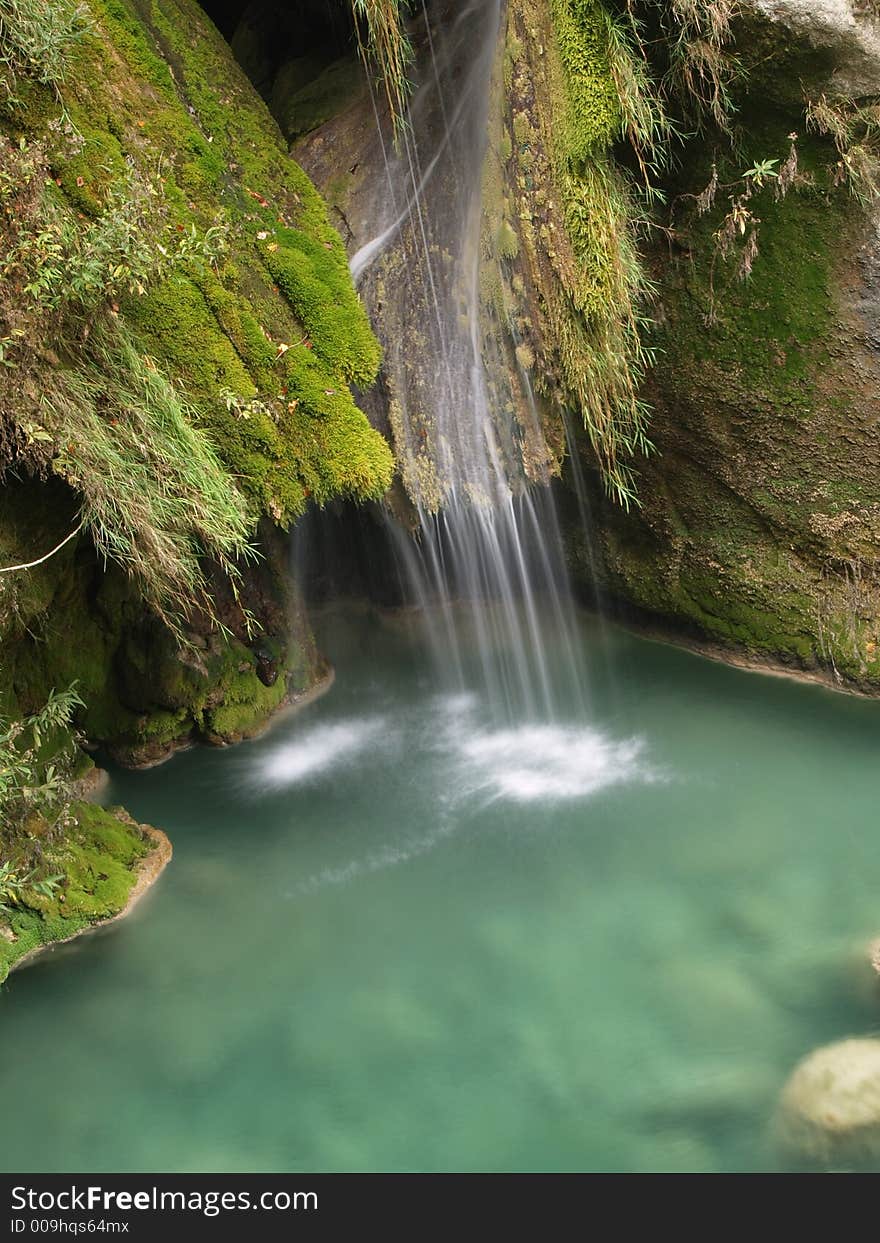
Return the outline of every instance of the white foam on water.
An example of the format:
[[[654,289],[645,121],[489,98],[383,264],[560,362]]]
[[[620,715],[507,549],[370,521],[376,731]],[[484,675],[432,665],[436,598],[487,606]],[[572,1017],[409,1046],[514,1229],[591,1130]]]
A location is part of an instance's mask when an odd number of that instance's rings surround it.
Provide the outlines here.
[[[532,725],[523,727],[480,732],[460,741],[459,751],[472,791],[482,790],[492,798],[520,802],[566,800],[585,798],[608,786],[635,780],[650,781],[659,779],[643,760],[644,744],[639,738],[613,740],[591,728],[551,725]]]
[[[350,760],[381,739],[387,739],[387,723],[382,716],[343,721],[320,726],[278,746],[263,757],[258,767],[257,780],[262,787],[281,788],[298,784]]]
[[[331,885],[338,886],[347,884],[363,876],[399,866],[426,854],[455,831],[454,821],[442,820],[434,831],[396,847],[388,846],[339,867],[325,869],[309,878],[299,885],[296,892],[304,894],[312,893]]]
[[[468,692],[434,696],[413,712],[355,719],[319,726],[277,747],[263,759],[257,779],[266,787],[285,788],[328,773],[368,751],[380,767],[392,762],[419,772],[430,755],[430,784],[437,783],[429,823],[408,822],[398,825],[399,840],[355,847],[356,856],[303,878],[288,896],[311,894],[327,886],[345,886],[371,874],[404,865],[435,849],[471,822],[468,811],[487,801],[505,800],[519,804],[584,799],[607,787],[628,782],[651,782],[666,779],[646,762],[644,741],[638,738],[615,739],[590,726],[531,723],[520,727],[495,728],[480,719],[480,697]],[[394,826],[400,814],[392,794],[388,820]]]

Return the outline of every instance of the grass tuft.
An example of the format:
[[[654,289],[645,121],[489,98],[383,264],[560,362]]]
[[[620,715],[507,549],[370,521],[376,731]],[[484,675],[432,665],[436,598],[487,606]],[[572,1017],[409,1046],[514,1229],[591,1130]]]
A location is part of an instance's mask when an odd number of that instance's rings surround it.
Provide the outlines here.
[[[412,48],[404,25],[402,0],[350,0],[356,24],[359,51],[366,67],[373,61],[378,70],[390,113],[396,125],[402,124],[410,91],[408,72],[412,56]]]
[[[51,467],[81,494],[84,522],[100,555],[118,562],[137,579],[147,599],[174,628],[196,608],[208,606],[200,558],[210,553],[232,577],[238,577],[237,560],[248,553],[250,524],[244,502],[203,431],[194,425],[194,414],[150,358],[139,353],[122,323],[105,320],[97,324],[77,365],[49,372],[41,405],[45,428],[58,446]]]

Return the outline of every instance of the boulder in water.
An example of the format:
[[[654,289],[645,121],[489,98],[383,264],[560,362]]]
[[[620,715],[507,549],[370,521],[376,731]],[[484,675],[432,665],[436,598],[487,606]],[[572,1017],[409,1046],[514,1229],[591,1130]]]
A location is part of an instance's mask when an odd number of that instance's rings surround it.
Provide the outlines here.
[[[780,1102],[780,1126],[783,1142],[806,1159],[826,1162],[856,1162],[880,1156],[880,1039],[849,1039],[816,1049],[798,1064],[784,1088]]]

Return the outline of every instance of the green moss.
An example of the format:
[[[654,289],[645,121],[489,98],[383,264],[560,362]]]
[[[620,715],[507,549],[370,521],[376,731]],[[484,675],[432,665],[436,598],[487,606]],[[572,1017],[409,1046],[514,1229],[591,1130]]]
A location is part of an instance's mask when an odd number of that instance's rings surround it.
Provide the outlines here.
[[[67,918],[60,917],[46,918],[33,911],[22,910],[10,918],[9,925],[16,940],[10,943],[0,936],[0,985],[7,977],[9,972],[17,961],[35,950],[67,939],[88,927],[92,921],[83,916]]]
[[[676,600],[678,616],[693,621],[706,635],[753,652],[763,653],[777,657],[792,657],[800,664],[808,666],[816,661],[815,641],[809,633],[802,630],[810,602],[804,597],[795,602],[780,595],[774,610],[751,602],[739,592],[725,593],[723,603],[719,597],[718,580],[712,574],[689,570],[679,584]]]
[[[356,411],[347,384],[369,384],[378,372],[379,348],[350,280],[344,246],[328,219],[324,203],[300,167],[287,154],[277,126],[236,65],[222,39],[193,0],[159,0],[145,7],[128,0],[95,0],[92,6],[103,36],[86,42],[77,57],[67,93],[88,147],[60,172],[65,190],[80,211],[95,214],[105,187],[94,168],[114,169],[125,155],[150,168],[161,160],[167,198],[179,229],[210,226],[221,205],[230,223],[229,252],[222,272],[178,275],[143,298],[130,300],[122,310],[146,349],[183,388],[253,508],[285,522],[301,513],[310,495],[328,500],[335,485],[353,496],[376,496],[391,478],[391,458],[366,419]],[[310,355],[278,361],[279,353],[305,335]],[[316,434],[305,414],[328,420],[330,425]],[[81,166],[93,153],[101,158],[86,174]],[[332,458],[325,465],[314,458],[326,448]],[[293,401],[297,417],[286,417]]]
[[[7,96],[5,92],[0,92],[0,128],[18,138],[22,137],[31,138],[41,134],[50,122],[58,116],[60,107],[57,97],[51,86],[20,75],[13,96]]]
[[[574,168],[605,152],[620,131],[622,120],[620,104],[611,73],[608,36],[608,15],[599,0],[552,0],[551,9],[558,48],[565,69],[567,102],[559,132],[566,159]]]
[[[202,133],[226,160],[242,170],[247,186],[265,195],[271,184],[284,185],[288,161],[278,129],[261,100],[249,87],[229,51],[228,46],[194,0],[155,0],[151,7],[150,19],[159,46],[170,63],[194,110]]]
[[[309,335],[314,352],[341,378],[363,385],[371,383],[376,376],[381,356],[379,346],[370,328],[366,313],[351,284],[347,269],[341,266],[337,246],[326,240],[317,240],[298,230],[279,228],[274,231],[273,240],[263,242],[262,253],[267,267]]]
[[[516,144],[520,147],[524,147],[529,145],[535,141],[535,131],[528,114],[524,111],[519,111],[514,114],[513,119],[513,133]]]
[[[125,905],[135,882],[137,863],[150,851],[150,845],[138,828],[120,819],[111,811],[87,803],[74,803],[69,810],[69,823],[61,843],[47,842],[44,847],[47,868],[64,877],[51,898],[32,893],[26,895],[29,905],[15,910],[6,920],[17,940],[10,942],[0,937],[0,983],[17,960],[37,948],[67,939],[96,921],[117,914]]]
[[[252,498],[256,506],[271,513],[282,521],[298,516],[305,507],[306,496],[299,457],[305,446],[288,446],[272,418],[259,410],[239,412],[223,407],[214,407],[205,417],[204,421],[225,464],[234,475],[245,494]]]
[[[78,62],[76,77],[83,77],[92,69],[93,59],[101,50],[112,48],[113,54],[123,59],[134,78],[142,79],[150,85],[160,98],[170,101],[177,100],[174,80],[168,65],[157,53],[155,42],[149,38],[148,30],[130,0],[89,0],[89,7],[109,37],[105,45],[99,34],[85,43],[77,57]]]
[[[511,260],[516,258],[519,252],[519,238],[507,219],[503,218],[496,237],[496,244],[497,252],[501,258]]]
[[[216,401],[224,388],[244,398],[254,396],[257,390],[234,346],[219,324],[203,293],[190,278],[180,275],[172,278],[144,297],[132,300],[126,309],[127,315],[137,329],[142,340],[154,354],[161,355],[171,368],[174,379],[180,382],[192,397]]]
[[[103,808],[84,803],[73,805],[74,826],[65,834],[64,844],[53,856],[53,862],[64,870],[65,879],[56,898],[46,903],[46,913],[64,914],[68,917],[105,918],[121,910],[128,898],[134,881],[134,867],[150,848],[138,830],[124,823]]]
[[[277,350],[266,331],[259,322],[248,299],[238,291],[228,288],[213,273],[205,273],[198,280],[199,287],[219,326],[233,344],[249,373],[262,390],[277,387],[277,372],[272,371],[277,358]]]
[[[125,164],[118,138],[105,129],[96,129],[84,122],[80,122],[78,127],[82,137],[82,147],[76,155],[55,156],[53,170],[69,203],[78,211],[89,217],[98,217],[104,208],[107,189],[112,182],[125,175]]]
[[[166,635],[157,635],[147,644],[142,635],[129,634],[119,656],[122,673],[120,692],[126,702],[142,705],[142,712],[129,715],[127,728],[119,730],[113,737],[114,752],[130,762],[150,761],[166,754],[169,745],[195,736],[216,743],[237,741],[258,731],[282,701],[291,686],[298,690],[312,678],[313,668],[306,654],[297,648],[289,658],[286,645],[264,636],[259,646],[275,664],[277,677],[269,687],[259,678],[254,652],[239,640],[216,638],[210,648],[181,654]]]
[[[833,320],[832,253],[847,229],[849,206],[844,195],[830,189],[826,172],[830,151],[825,144],[803,137],[798,144],[801,167],[814,181],[777,201],[771,184],[754,197],[749,207],[758,218],[758,254],[747,281],[738,281],[735,272],[737,253],[729,263],[715,258],[714,234],[727,207],[726,201],[701,220],[690,223],[693,259],[672,276],[688,287],[668,290],[672,313],[662,339],[664,354],[677,374],[685,367],[705,391],[715,385],[728,401],[736,391],[749,403],[771,402],[781,417],[801,417],[813,407],[813,377],[821,372],[826,355],[828,333]],[[782,117],[750,131],[748,146],[736,163],[726,161],[719,169],[720,180],[731,180],[752,160],[787,153],[789,119]],[[698,175],[709,181],[707,168]]]
[[[364,377],[374,372],[379,352],[359,302],[340,280],[326,285],[313,277],[307,261],[300,252],[291,252],[300,261],[283,265],[293,300],[295,288],[300,312],[324,347],[320,352],[300,343],[279,355],[244,299],[241,303],[213,277],[203,283],[204,293],[191,279],[179,276],[132,305],[130,313],[149,349],[162,350],[176,377],[194,398],[225,464],[257,507],[288,519],[301,513],[309,496],[322,503],[340,493],[358,497],[379,497],[390,484],[394,463],[387,445],[354,404],[344,374]],[[254,376],[272,401],[272,408],[246,404],[258,394]],[[324,362],[332,356],[335,369]]]
[[[394,461],[386,440],[371,428],[365,415],[354,404],[346,389],[333,389],[334,381],[309,360],[302,360],[288,371],[289,396],[299,403],[291,410],[292,401],[281,417],[281,428],[291,446],[306,446],[306,451],[297,463],[306,496],[321,504],[338,494],[347,494],[356,499],[380,499],[390,485],[394,468]]]
[[[204,732],[210,737],[215,737],[227,742],[232,742],[252,735],[263,726],[270,715],[280,705],[287,691],[286,682],[280,677],[272,686],[264,686],[250,670],[230,680],[226,687],[222,704],[205,709],[203,717]]]

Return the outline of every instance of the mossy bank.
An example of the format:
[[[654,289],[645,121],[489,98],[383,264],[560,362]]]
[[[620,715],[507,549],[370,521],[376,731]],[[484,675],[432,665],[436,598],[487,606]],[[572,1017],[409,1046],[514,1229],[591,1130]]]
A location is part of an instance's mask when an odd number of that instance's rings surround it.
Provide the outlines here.
[[[26,890],[17,905],[0,910],[0,984],[10,973],[55,944],[63,943],[125,915],[161,873],[171,857],[171,845],[163,833],[150,827],[138,825],[119,809],[109,810],[88,803],[74,802],[65,813],[63,838],[46,821],[31,823],[31,832],[43,839],[41,847],[55,869],[63,871],[64,881],[49,895]]]

